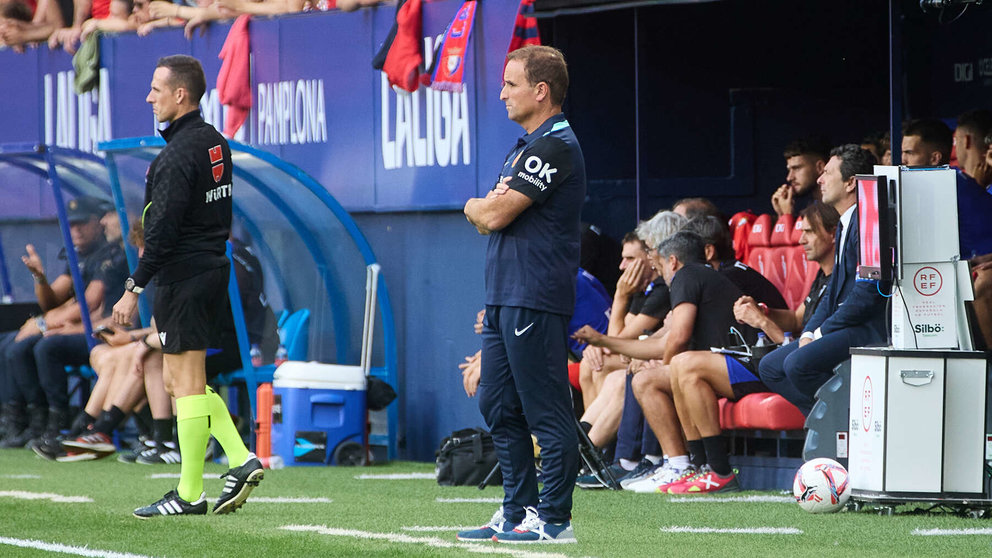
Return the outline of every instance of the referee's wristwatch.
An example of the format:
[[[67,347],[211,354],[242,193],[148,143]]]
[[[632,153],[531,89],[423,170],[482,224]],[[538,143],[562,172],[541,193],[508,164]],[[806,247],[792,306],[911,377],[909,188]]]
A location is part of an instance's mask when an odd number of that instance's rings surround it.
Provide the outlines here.
[[[124,287],[126,291],[138,294],[142,293],[145,289],[142,287],[138,287],[135,283],[134,279],[132,277],[128,277],[125,282]]]

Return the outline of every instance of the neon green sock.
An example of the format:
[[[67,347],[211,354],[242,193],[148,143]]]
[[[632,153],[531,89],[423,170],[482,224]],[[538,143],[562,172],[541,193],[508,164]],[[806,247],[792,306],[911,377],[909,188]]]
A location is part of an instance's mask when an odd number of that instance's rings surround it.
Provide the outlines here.
[[[209,401],[210,419],[210,434],[219,442],[227,456],[230,467],[238,467],[247,459],[249,452],[243,441],[232,420],[228,409],[222,398],[208,386],[206,390],[206,396]]]
[[[177,490],[180,497],[188,502],[193,502],[199,499],[203,491],[203,474],[206,449],[210,434],[210,403],[207,395],[194,395],[176,398],[178,440],[181,457],[181,474]]]

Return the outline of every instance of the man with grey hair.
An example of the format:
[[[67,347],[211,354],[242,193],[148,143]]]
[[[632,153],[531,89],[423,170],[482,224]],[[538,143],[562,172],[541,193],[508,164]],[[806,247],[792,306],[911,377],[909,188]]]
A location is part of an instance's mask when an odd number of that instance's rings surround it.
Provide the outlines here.
[[[595,400],[586,399],[586,384],[595,384],[591,379],[582,384],[584,402],[589,403],[581,420],[590,438],[597,447],[604,446],[616,435],[616,463],[610,466],[621,484],[627,479],[641,476],[653,469],[662,462],[663,456],[657,441],[646,424],[630,386],[630,375],[626,372],[639,370],[644,364],[589,344],[580,369],[580,383],[584,375],[600,378]],[[686,218],[672,211],[661,210],[649,220],[640,222],[633,236],[625,238],[624,254],[642,246],[648,263],[634,262],[628,265],[618,284],[611,313],[611,324],[606,335],[634,340],[642,335],[656,332],[671,309],[668,288],[659,274],[654,246],[678,231],[687,223]],[[632,285],[623,286],[646,265],[643,273],[650,274],[652,280],[638,295],[629,295]],[[595,475],[585,475],[577,479],[576,485],[585,488],[603,487]],[[606,359],[599,355],[610,355]]]
[[[834,207],[840,215],[835,241],[837,259],[826,290],[812,317],[806,324],[798,343],[791,343],[775,350],[761,360],[759,366],[760,378],[767,386],[794,404],[807,417],[814,403],[814,394],[832,375],[834,366],[848,359],[851,346],[866,346],[886,343],[887,336],[884,289],[877,281],[857,280],[857,269],[860,253],[859,224],[855,175],[872,173],[875,157],[855,144],[846,144],[831,150],[831,157],[818,181],[823,195],[822,201]]]
[[[668,364],[674,356],[685,351],[725,345],[730,326],[738,324],[733,315],[733,304],[741,294],[740,289],[716,271],[705,265],[704,239],[693,232],[681,231],[660,243],[657,249],[661,273],[670,289],[672,310],[664,335],[643,340],[626,340],[606,337],[584,328],[575,334],[579,338],[631,357],[652,361],[651,365],[636,374],[632,382],[633,391],[653,432],[658,438],[669,460],[649,477],[626,488],[639,492],[653,492],[659,486],[673,482],[686,475],[695,474],[698,467],[706,462],[705,451],[700,443],[686,447],[680,422],[676,413]]]

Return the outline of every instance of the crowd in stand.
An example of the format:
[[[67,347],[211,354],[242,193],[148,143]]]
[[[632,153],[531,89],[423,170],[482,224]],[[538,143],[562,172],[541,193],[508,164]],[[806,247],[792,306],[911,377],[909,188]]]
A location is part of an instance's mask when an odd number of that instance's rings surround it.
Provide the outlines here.
[[[727,444],[721,432],[719,398],[736,401],[752,393],[777,393],[808,417],[815,402],[814,395],[854,347],[888,344],[885,297],[892,285],[856,280],[859,251],[856,174],[873,174],[873,165],[893,163],[888,134],[874,134],[860,142],[833,147],[823,138],[806,136],[785,148],[787,180],[772,196],[771,205],[780,222],[795,223],[798,241],[810,272],[803,278],[805,290],[790,306],[773,283],[737,258],[747,252],[746,237],[730,231],[739,218],[727,219],[713,202],[700,198],[685,199],[641,223],[622,239],[619,269],[607,324],[574,328],[572,337],[588,344],[572,365],[579,371],[572,380],[583,406],[575,411],[590,440],[607,458],[612,473],[628,491],[654,493],[704,493],[740,490],[737,473],[730,465]],[[976,110],[961,114],[953,131],[942,120],[924,119],[906,121],[896,163],[913,167],[956,167],[960,256],[971,261],[980,336],[992,347],[992,221],[986,217],[992,214],[992,111]],[[478,353],[463,366],[466,394],[473,396],[478,380]],[[603,476],[589,470],[576,481],[580,488],[604,487]],[[760,335],[774,347],[740,356],[745,344],[753,347]]]
[[[51,49],[62,48],[71,53],[75,53],[81,42],[96,31],[111,32],[135,31],[143,37],[159,27],[184,27],[187,38],[211,21],[231,19],[243,14],[264,16],[303,12],[336,10],[349,11],[379,4],[384,0],[201,0],[194,3],[141,0],[74,0],[70,1],[48,0],[0,0],[0,45],[22,50],[25,45],[47,42]]]

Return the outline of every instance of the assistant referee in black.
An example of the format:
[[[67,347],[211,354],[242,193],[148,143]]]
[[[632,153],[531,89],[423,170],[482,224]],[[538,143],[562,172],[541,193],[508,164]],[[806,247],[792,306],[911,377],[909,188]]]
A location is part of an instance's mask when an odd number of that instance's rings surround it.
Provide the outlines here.
[[[206,385],[205,360],[207,347],[216,346],[222,327],[222,313],[227,311],[227,288],[231,264],[225,254],[232,218],[232,160],[227,140],[200,117],[199,102],[207,87],[200,62],[191,56],[175,55],[159,59],[146,101],[151,104],[157,121],[168,125],[161,132],[167,143],[147,171],[143,216],[145,250],[133,275],[126,280],[124,294],[113,308],[113,317],[119,324],[128,325],[135,313],[139,295],[154,276],[157,285],[153,313],[164,360],[164,383],[176,402],[179,447],[182,459],[179,486],[151,505],[136,509],[134,515],[142,519],[162,515],[203,514],[208,513],[202,478],[207,443],[211,434],[219,441],[234,468],[225,474],[226,484],[212,512],[229,513],[239,508],[264,475],[259,460],[247,450],[222,399]]]
[[[479,395],[480,408],[493,436],[504,481],[505,495],[503,505],[486,527],[458,533],[459,540],[493,539],[503,542],[576,542],[571,523],[572,494],[578,466],[578,444],[567,371],[567,326],[574,307],[580,240],[580,214],[586,188],[586,176],[581,148],[561,109],[569,79],[563,54],[551,47],[531,45],[508,54],[501,96],[510,119],[526,130],[507,156],[498,182],[485,198],[470,198],[463,209],[467,218],[483,234],[490,235],[486,258],[486,301]],[[541,449],[544,485],[539,495],[531,439],[532,431]]]

